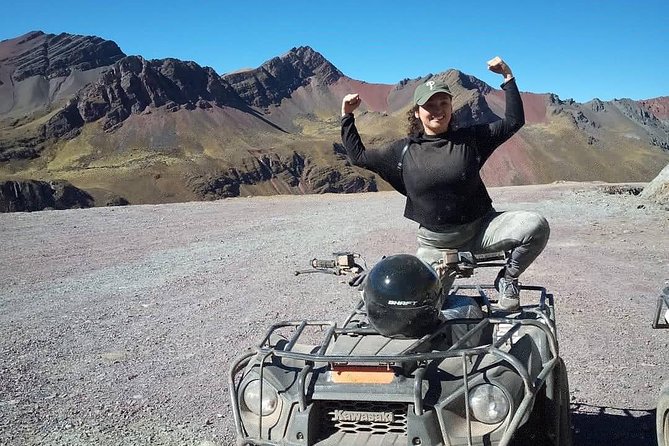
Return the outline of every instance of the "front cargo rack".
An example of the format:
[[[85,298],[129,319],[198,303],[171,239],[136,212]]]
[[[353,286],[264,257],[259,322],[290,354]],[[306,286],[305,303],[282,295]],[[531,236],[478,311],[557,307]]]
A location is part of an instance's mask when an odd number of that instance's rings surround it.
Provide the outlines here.
[[[411,342],[401,351],[395,354],[368,355],[332,354],[327,351],[340,336],[382,336],[371,326],[361,327],[351,323],[358,318],[366,316],[362,300],[340,327],[334,321],[285,321],[274,324],[270,327],[261,342],[233,362],[229,370],[228,381],[236,430],[248,441],[261,445],[275,445],[262,439],[262,414],[259,415],[260,437],[249,437],[242,424],[239,405],[237,377],[256,357],[262,384],[263,370],[272,357],[285,358],[304,362],[297,379],[299,411],[305,411],[308,405],[307,378],[317,364],[331,367],[336,364],[383,364],[390,366],[412,363],[416,365],[413,375],[413,408],[417,416],[425,412],[422,384],[427,364],[431,361],[460,357],[462,364],[462,385],[448,400],[453,400],[464,393],[469,439],[471,443],[471,426],[469,402],[467,397],[470,387],[470,379],[467,365],[486,355],[492,355],[507,363],[522,379],[524,390],[523,398],[507,428],[500,444],[507,444],[533,402],[535,396],[559,361],[559,354],[556,329],[553,318],[553,295],[547,293],[544,287],[521,285],[520,290],[540,292],[538,305],[523,306],[520,311],[511,313],[495,310],[485,291],[496,289],[491,285],[461,285],[453,288],[449,295],[465,290],[476,292],[475,297],[488,314],[481,319],[455,319],[443,322],[438,330]],[[548,343],[550,358],[542,364],[541,371],[533,379],[526,366],[503,348],[513,343],[515,335],[522,327],[534,327],[544,332]],[[475,325],[465,335],[445,350],[433,351],[419,351],[449,327],[460,324]],[[306,331],[314,327],[325,332],[315,353],[294,352],[295,345],[300,344]],[[488,329],[504,326],[502,334],[490,343],[473,347],[467,345],[468,341]],[[293,334],[278,348],[270,342],[278,332],[287,328],[294,328]]]

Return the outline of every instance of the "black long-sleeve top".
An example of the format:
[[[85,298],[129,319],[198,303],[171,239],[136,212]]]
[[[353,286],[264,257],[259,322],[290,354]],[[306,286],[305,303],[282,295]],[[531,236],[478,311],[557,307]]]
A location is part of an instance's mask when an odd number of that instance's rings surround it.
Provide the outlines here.
[[[354,114],[345,114],[341,120],[341,137],[351,164],[368,169],[378,174],[406,197],[404,216],[429,229],[437,231],[445,225],[469,223],[483,216],[492,209],[492,201],[480,176],[480,170],[493,151],[520,129],[525,123],[523,105],[516,83],[514,79],[502,84],[506,100],[505,117],[492,123],[448,131],[439,135],[404,138],[378,150],[366,150],[355,125]],[[403,149],[408,144],[409,148],[402,158]]]

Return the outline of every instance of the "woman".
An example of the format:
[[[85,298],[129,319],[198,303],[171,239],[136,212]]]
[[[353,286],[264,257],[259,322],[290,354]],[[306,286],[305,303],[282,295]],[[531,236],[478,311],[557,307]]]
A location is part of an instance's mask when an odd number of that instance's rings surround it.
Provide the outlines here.
[[[524,123],[523,104],[511,70],[501,58],[496,57],[488,62],[488,68],[504,77],[503,89],[506,97],[505,118],[496,122],[454,130],[452,126],[452,95],[447,85],[440,80],[429,80],[419,85],[414,92],[414,106],[409,112],[409,136],[379,150],[366,151],[356,128],[353,113],[362,102],[358,94],[348,94],[342,100],[342,140],[352,164],[366,168],[377,173],[407,198],[404,216],[419,223],[417,256],[435,267],[442,258],[442,249],[456,249],[476,252],[511,251],[506,267],[501,270],[495,282],[500,294],[498,304],[504,310],[516,310],[520,307],[518,277],[544,249],[549,236],[549,227],[546,219],[535,213],[522,211],[496,212],[492,206],[492,201],[480,177],[480,169],[495,149],[512,136]],[[445,277],[443,281],[444,290],[449,290],[455,277]]]

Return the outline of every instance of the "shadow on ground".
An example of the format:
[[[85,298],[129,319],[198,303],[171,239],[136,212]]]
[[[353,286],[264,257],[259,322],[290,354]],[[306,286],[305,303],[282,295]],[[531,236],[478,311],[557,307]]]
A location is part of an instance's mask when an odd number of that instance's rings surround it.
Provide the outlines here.
[[[657,446],[655,427],[655,410],[640,410],[597,406],[581,403],[571,404],[572,416],[572,423],[574,431],[574,446],[594,446],[598,445],[613,446]]]

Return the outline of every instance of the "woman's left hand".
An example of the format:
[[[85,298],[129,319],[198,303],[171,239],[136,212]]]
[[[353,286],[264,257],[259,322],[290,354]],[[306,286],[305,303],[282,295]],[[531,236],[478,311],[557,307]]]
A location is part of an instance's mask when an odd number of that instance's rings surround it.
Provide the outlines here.
[[[511,80],[513,76],[512,72],[509,66],[498,56],[497,56],[487,62],[488,68],[491,71],[503,75],[505,82]]]

